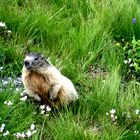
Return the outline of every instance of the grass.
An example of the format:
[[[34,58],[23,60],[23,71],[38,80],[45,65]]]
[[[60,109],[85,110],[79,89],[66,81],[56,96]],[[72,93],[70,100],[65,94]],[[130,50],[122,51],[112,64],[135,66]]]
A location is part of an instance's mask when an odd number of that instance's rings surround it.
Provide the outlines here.
[[[140,4],[138,0],[111,0],[100,0],[95,1],[91,0],[58,0],[46,0],[48,1],[38,0],[27,1],[19,0],[0,0],[0,21],[5,22],[8,29],[12,31],[12,38],[4,39],[2,35],[0,38],[0,63],[3,68],[0,72],[0,77],[12,76],[13,78],[17,75],[21,75],[21,72],[24,56],[27,51],[34,51],[43,53],[47,57],[49,57],[54,65],[61,70],[61,72],[72,80],[79,94],[79,100],[68,107],[58,110],[52,110],[49,115],[50,116],[41,115],[39,111],[39,105],[30,99],[26,102],[20,101],[20,95],[22,89],[17,92],[11,83],[0,92],[0,107],[0,125],[5,122],[6,126],[5,130],[9,130],[10,135],[4,137],[0,132],[0,139],[16,139],[13,135],[13,133],[27,131],[32,123],[35,123],[37,128],[37,133],[33,135],[30,139],[35,140],[41,139],[68,140],[83,140],[102,139],[109,140],[132,139],[139,139],[140,132],[135,133],[140,130],[140,121],[139,114],[134,113],[136,109],[140,109],[140,83],[134,79],[129,81],[124,80],[126,70],[123,62],[125,58],[122,47],[116,45],[117,42],[121,43],[123,38],[127,42],[131,41],[134,35],[136,39],[140,39],[140,20],[139,16],[140,10],[139,8]],[[110,116],[110,109],[116,109],[117,121],[113,122]],[[5,105],[4,100],[11,100],[14,104],[10,107]],[[96,78],[93,78],[94,70],[99,70],[101,71],[96,73]],[[132,18],[136,18],[136,24],[132,24]],[[34,112],[38,112],[35,116]],[[101,73],[105,76],[100,76]],[[109,115],[106,115],[107,111]]]

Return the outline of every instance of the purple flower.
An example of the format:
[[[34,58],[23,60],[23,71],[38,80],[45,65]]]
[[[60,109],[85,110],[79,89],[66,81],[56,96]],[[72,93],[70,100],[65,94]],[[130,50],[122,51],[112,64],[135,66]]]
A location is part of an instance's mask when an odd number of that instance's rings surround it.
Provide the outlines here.
[[[133,18],[132,21],[133,24],[137,23],[136,22],[136,18]]]

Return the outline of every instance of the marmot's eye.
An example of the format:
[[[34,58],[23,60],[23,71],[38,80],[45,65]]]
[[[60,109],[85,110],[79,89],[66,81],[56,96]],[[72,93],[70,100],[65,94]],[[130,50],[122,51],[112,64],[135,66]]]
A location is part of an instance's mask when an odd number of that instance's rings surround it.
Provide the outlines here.
[[[38,60],[38,57],[35,57],[35,60]]]

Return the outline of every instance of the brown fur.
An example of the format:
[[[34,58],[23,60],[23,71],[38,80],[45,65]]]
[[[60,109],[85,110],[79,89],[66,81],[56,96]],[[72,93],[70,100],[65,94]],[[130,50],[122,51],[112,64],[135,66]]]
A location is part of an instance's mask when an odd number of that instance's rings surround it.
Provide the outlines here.
[[[52,102],[49,98],[50,95],[49,94],[50,87],[51,89],[50,83],[47,77],[44,77],[43,75],[36,72],[30,71],[31,72],[26,72],[26,75],[24,80],[26,83],[27,86],[28,84],[28,89],[35,92],[34,93],[34,94],[38,94],[42,101],[40,101],[44,104],[52,106],[59,106],[61,103],[61,99],[59,98],[62,98],[62,89],[60,90],[58,94],[58,98],[53,101]]]

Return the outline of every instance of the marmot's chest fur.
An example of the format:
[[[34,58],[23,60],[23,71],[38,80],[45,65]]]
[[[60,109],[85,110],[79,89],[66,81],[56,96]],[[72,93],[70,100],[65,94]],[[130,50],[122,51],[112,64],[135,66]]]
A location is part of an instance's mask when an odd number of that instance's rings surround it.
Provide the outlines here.
[[[58,96],[54,101],[53,101],[49,99],[50,97],[50,92],[49,92],[51,87],[50,82],[49,76],[48,78],[46,75],[43,75],[36,72],[30,71],[30,72],[28,71],[24,68],[23,67],[22,77],[24,85],[28,91],[29,97],[31,94],[35,94],[37,95],[41,98],[41,102],[44,104],[52,106],[52,105],[55,106],[53,105],[57,106],[61,104],[60,101],[60,97],[61,95],[59,97],[59,93]]]
[[[35,92],[37,94],[42,95],[46,94],[44,95],[48,94],[49,88],[50,88],[49,84],[49,80],[48,82],[47,78],[40,74],[35,72],[30,72],[25,78],[26,81],[29,89]]]

